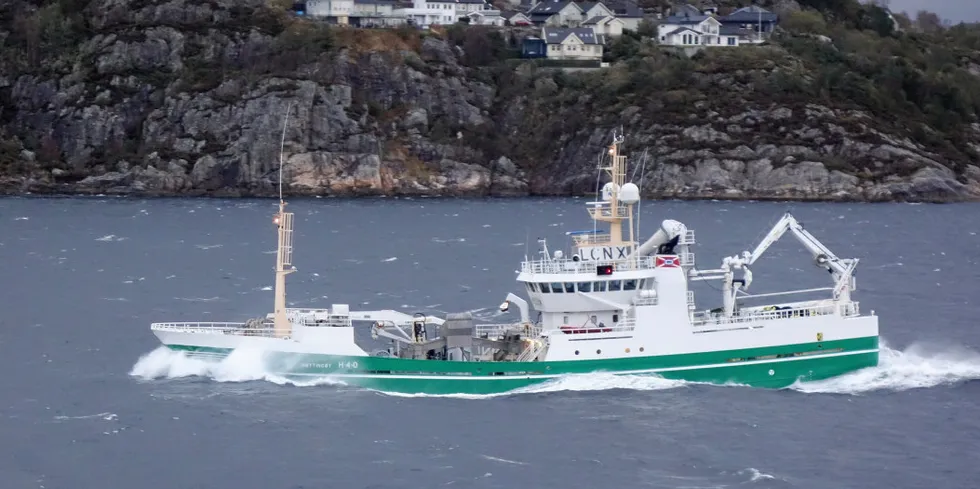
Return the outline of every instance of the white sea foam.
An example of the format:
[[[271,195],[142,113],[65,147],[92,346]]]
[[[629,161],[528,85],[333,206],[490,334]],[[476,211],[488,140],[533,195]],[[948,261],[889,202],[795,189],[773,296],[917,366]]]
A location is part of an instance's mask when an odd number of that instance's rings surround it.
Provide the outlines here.
[[[824,380],[794,384],[790,389],[808,393],[857,394],[881,390],[900,391],[949,385],[972,380],[980,380],[980,353],[961,347],[939,347],[920,344],[914,344],[901,351],[888,348],[882,340],[880,346],[879,365]]]
[[[561,392],[573,392],[596,391],[615,389],[625,389],[643,391],[655,391],[671,389],[697,384],[698,383],[675,380],[670,380],[654,375],[617,375],[609,373],[590,373],[586,374],[575,374],[556,377],[543,382],[501,393],[487,394],[412,394],[381,392],[383,394],[398,397],[443,397],[461,399],[472,399],[476,400],[507,396]]]
[[[118,237],[114,235],[110,234],[111,235],[106,235],[96,239],[96,241],[108,242],[113,241],[120,241],[128,239],[124,237]]]
[[[767,474],[762,472],[757,469],[751,467],[744,470],[738,472],[739,474],[746,475],[750,476],[749,482],[754,482],[762,480],[769,480],[777,478],[773,475]]]
[[[204,377],[219,382],[242,382],[260,380],[282,385],[291,385],[305,387],[324,385],[346,385],[342,382],[325,376],[311,378],[298,381],[267,372],[265,354],[262,350],[236,349],[221,361],[211,361],[189,357],[183,352],[178,352],[162,346],[140,357],[129,374],[146,380],[159,379],[170,379],[188,377]]]
[[[117,420],[118,417],[116,413],[104,412],[102,413],[93,414],[89,415],[69,416],[60,415],[62,416],[55,416],[54,419],[59,421],[72,420],[95,419],[101,419],[107,421],[112,421]]]

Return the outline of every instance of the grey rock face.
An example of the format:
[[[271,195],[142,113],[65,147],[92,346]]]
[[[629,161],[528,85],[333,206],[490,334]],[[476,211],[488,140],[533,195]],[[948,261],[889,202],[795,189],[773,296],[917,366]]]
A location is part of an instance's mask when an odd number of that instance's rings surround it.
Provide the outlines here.
[[[279,184],[280,146],[283,154],[283,185],[290,194],[343,195],[505,195],[589,193],[594,191],[596,158],[605,151],[611,130],[625,124],[630,168],[642,169],[643,192],[649,196],[680,198],[883,200],[980,200],[980,168],[949,161],[906,137],[876,127],[870,114],[812,103],[793,106],[691,102],[683,118],[661,119],[657,111],[666,101],[635,102],[614,114],[601,114],[596,93],[568,94],[569,86],[551,72],[522,65],[504,73],[471,67],[480,54],[479,45],[456,46],[433,35],[406,37],[392,31],[332,30],[328,42],[281,12],[264,10],[262,0],[165,1],[99,0],[90,9],[92,36],[63,58],[51,53],[51,70],[0,71],[0,88],[12,105],[2,108],[6,134],[45,140],[16,150],[20,173],[0,176],[0,192],[105,192],[151,194],[275,195]],[[739,91],[746,73],[698,75],[698,83]],[[980,156],[980,125],[975,125],[966,145]],[[790,0],[780,3],[789,10],[800,8]]]

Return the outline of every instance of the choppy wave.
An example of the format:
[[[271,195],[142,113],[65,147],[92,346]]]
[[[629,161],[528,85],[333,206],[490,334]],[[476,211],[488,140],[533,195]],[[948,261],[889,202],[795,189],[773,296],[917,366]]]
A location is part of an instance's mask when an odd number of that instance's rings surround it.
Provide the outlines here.
[[[914,344],[901,351],[888,348],[882,341],[879,356],[879,365],[824,380],[794,384],[789,389],[807,393],[859,394],[881,390],[900,391],[956,384],[973,380],[980,380],[980,353],[961,347],[943,347]]]

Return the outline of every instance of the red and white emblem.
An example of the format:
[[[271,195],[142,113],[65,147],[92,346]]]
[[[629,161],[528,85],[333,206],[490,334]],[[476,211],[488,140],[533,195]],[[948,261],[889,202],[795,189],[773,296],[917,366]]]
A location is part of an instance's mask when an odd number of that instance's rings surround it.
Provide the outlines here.
[[[655,267],[662,268],[676,268],[680,266],[680,261],[678,255],[657,255],[655,258]]]

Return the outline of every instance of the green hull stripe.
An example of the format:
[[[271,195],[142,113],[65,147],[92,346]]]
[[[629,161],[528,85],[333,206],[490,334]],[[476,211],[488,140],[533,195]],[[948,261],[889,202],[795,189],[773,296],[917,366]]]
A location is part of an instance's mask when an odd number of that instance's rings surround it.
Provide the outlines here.
[[[853,339],[746,349],[674,355],[644,356],[604,360],[533,362],[468,362],[328,355],[286,352],[274,352],[264,358],[269,372],[298,377],[329,376],[345,382],[397,392],[454,393],[484,393],[501,392],[567,375],[600,372],[619,374],[655,374],[672,379],[778,387],[790,385],[798,379],[816,380],[875,365],[878,361],[878,336]],[[229,354],[231,349],[175,345],[168,345],[170,349],[217,360]]]

